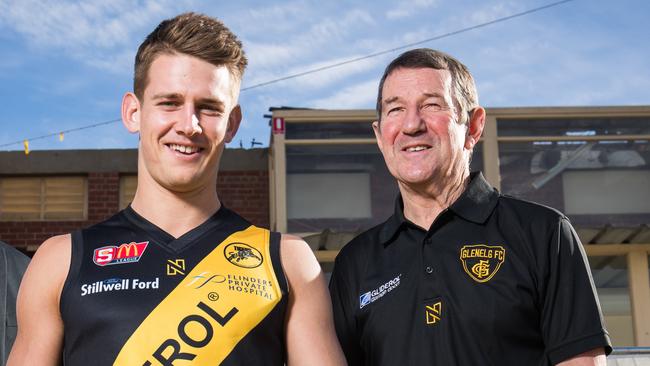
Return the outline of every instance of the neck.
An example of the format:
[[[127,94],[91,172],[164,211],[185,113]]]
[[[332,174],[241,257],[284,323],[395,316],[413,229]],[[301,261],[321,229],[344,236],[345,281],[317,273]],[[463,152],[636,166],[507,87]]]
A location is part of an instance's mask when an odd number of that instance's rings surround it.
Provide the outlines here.
[[[424,229],[428,230],[437,217],[457,200],[465,190],[469,181],[469,171],[463,171],[463,173],[456,176],[443,178],[425,185],[410,185],[402,182],[398,182],[400,191],[404,205],[404,214],[405,218]]]
[[[206,186],[187,192],[175,192],[167,189],[157,184],[147,184],[146,180],[139,177],[137,190],[131,206],[137,213],[163,230],[176,238],[195,228],[204,222],[217,211],[221,206],[216,190],[216,184],[212,186]]]

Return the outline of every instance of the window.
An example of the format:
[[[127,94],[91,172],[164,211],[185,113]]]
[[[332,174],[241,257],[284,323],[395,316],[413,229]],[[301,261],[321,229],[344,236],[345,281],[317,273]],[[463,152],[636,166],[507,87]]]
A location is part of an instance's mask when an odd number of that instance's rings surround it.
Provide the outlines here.
[[[650,218],[650,145],[647,140],[626,141],[542,141],[499,142],[499,151],[501,190],[506,194],[547,205],[566,213],[577,227],[602,227],[606,225],[633,227],[647,223]]]
[[[628,279],[629,275],[627,262],[625,256],[588,256],[593,278],[595,284],[606,326],[614,346],[634,346],[633,322],[630,305],[631,299]]]
[[[0,221],[35,221],[58,220],[86,220],[86,196],[86,177],[13,177],[0,179]]]
[[[324,139],[369,138],[374,139],[375,136],[372,127],[372,123],[368,121],[360,122],[327,122],[311,123],[307,122],[299,123],[292,123],[287,126],[286,135],[286,139]]]
[[[119,206],[120,210],[126,208],[132,201],[135,195],[137,187],[137,176],[133,175],[126,175],[120,177],[119,197]]]
[[[394,209],[394,201],[397,194],[397,186],[394,179],[388,172],[382,157],[375,144],[331,145],[321,145],[287,146],[287,171],[286,182],[288,231],[296,233],[315,232],[327,229],[346,232],[356,232],[367,229],[381,222],[391,215]]]
[[[567,171],[562,175],[565,210],[568,215],[607,214],[650,214],[650,170],[607,170],[592,171]]]
[[[326,173],[304,174],[287,174],[287,191],[291,193],[287,198],[288,219],[336,219],[340,218],[351,219],[367,219],[372,217],[370,197],[370,173],[364,172],[360,173]]]
[[[498,123],[498,136],[610,136],[640,134],[646,134],[650,133],[650,122],[648,116],[642,117],[600,117],[596,118],[592,117],[532,118],[500,119]]]

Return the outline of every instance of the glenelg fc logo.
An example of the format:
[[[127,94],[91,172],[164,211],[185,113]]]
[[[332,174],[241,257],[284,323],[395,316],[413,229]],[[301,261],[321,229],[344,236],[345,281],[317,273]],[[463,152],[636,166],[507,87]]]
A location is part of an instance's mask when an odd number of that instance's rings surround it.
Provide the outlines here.
[[[506,250],[500,246],[490,246],[480,244],[482,245],[467,245],[462,247],[460,253],[460,260],[462,263],[464,271],[474,280],[480,283],[488,282],[497,272],[505,260]]]

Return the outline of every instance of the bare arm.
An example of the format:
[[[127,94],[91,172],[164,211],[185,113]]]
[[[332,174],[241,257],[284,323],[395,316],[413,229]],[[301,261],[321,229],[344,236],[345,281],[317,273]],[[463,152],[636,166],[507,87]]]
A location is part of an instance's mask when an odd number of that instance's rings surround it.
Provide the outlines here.
[[[286,323],[286,338],[288,358],[287,364],[291,366],[300,365],[345,365],[346,363],[334,331],[330,298],[320,266],[308,245],[301,239],[294,236],[282,235],[281,256],[284,270],[289,284],[289,305]]]
[[[598,348],[590,351],[586,352],[564,361],[559,363],[558,366],[607,366],[606,357],[603,348]]]
[[[17,320],[18,324],[17,337],[8,360],[8,366],[20,366],[33,365],[50,366],[59,365],[61,361],[63,338],[63,324],[59,308],[59,303],[62,287],[68,272],[70,262],[71,242],[70,235],[63,235],[48,239],[40,247],[29,265],[22,280],[17,299]]]

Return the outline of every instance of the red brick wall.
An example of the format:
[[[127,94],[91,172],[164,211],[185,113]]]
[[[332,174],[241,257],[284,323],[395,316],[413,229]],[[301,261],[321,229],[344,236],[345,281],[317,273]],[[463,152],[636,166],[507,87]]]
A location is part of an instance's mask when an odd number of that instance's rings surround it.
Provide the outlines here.
[[[52,236],[71,232],[79,228],[87,226],[107,218],[118,210],[119,200],[119,173],[89,173],[87,182],[88,186],[88,211],[87,220],[79,221],[30,221],[0,222],[0,239],[23,250],[32,251],[45,240]]]
[[[88,178],[88,223],[94,223],[99,222],[109,217],[118,211],[119,205],[119,181],[120,177],[118,173],[89,173]]]
[[[267,171],[221,171],[219,175],[217,186],[218,195],[220,199],[226,207],[236,212],[257,226],[268,228],[270,223],[269,214],[269,180]]]
[[[119,173],[88,173],[88,220],[80,221],[54,221],[0,222],[0,239],[23,250],[27,249],[32,251],[45,240],[52,236],[70,232],[75,230],[101,221],[109,217],[119,210]],[[219,173],[218,188],[219,196],[225,206],[235,211],[256,225],[264,227],[269,227],[269,196],[268,175],[267,171],[227,171]]]

